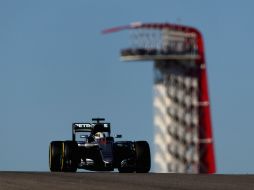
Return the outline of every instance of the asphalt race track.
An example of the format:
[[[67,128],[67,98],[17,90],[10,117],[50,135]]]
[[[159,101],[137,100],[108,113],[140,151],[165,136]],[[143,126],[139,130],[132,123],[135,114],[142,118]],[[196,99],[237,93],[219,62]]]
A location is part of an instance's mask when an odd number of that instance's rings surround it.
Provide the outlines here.
[[[66,190],[106,190],[155,190],[159,189],[172,190],[254,190],[254,175],[204,175],[182,174],[158,174],[154,173],[144,174],[129,174],[109,173],[105,172],[99,173],[59,173],[37,172],[0,172],[0,190]]]

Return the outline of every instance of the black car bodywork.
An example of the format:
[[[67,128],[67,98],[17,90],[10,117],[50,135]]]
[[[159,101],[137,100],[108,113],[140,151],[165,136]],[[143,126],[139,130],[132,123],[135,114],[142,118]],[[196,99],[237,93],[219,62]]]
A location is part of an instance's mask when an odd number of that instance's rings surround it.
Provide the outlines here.
[[[104,123],[102,118],[94,118],[92,123],[73,123],[72,128],[72,141],[51,141],[49,149],[49,167],[52,172],[76,172],[77,169],[84,169],[92,171],[113,171],[116,167],[121,172],[132,172],[145,173],[149,172],[151,164],[149,144],[145,141],[115,141],[114,137],[111,136],[111,128],[110,123]],[[97,134],[103,134],[103,137],[96,137]],[[116,138],[122,137],[121,135],[117,135]]]

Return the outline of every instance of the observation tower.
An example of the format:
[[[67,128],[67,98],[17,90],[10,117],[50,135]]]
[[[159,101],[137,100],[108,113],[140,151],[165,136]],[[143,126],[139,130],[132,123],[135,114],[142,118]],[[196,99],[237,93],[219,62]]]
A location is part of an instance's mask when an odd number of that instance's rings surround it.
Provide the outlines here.
[[[108,33],[129,30],[131,43],[130,47],[121,50],[121,59],[124,61],[152,61],[154,65],[154,98],[153,102],[154,108],[154,122],[155,132],[154,136],[155,150],[154,158],[156,172],[163,172],[196,173],[215,173],[216,169],[212,129],[210,106],[204,45],[201,33],[196,28],[185,26],[166,23],[133,23],[126,26],[122,26],[104,30],[103,33]]]

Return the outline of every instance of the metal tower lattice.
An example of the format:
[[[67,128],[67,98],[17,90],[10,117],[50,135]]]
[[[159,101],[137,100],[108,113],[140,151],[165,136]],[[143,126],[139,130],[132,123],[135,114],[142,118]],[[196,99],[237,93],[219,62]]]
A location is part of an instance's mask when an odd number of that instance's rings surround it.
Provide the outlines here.
[[[130,25],[112,28],[104,31],[104,33],[108,33],[128,29],[130,30],[131,47],[121,50],[121,59],[124,61],[139,61],[149,60],[154,62],[154,120],[155,132],[154,136],[155,150],[155,156],[156,170],[159,172],[175,172],[198,173],[216,173],[211,120],[210,107],[204,50],[202,35],[197,29],[190,27],[170,24],[166,23],[162,24],[154,23],[145,24],[141,23],[134,23]]]

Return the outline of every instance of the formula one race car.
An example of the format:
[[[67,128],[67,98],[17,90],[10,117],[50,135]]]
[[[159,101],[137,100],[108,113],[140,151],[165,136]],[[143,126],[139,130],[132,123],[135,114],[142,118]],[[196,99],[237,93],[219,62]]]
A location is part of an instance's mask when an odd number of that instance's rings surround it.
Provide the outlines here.
[[[94,118],[92,123],[72,123],[72,141],[51,141],[49,148],[49,167],[52,172],[75,172],[79,169],[84,169],[92,171],[113,171],[116,167],[120,173],[129,173],[134,172],[141,173],[145,173],[149,172],[151,166],[150,151],[149,144],[145,141],[114,141],[114,139],[111,135],[110,123],[100,122],[106,120],[101,118]],[[121,138],[121,135],[116,135],[115,138]]]

